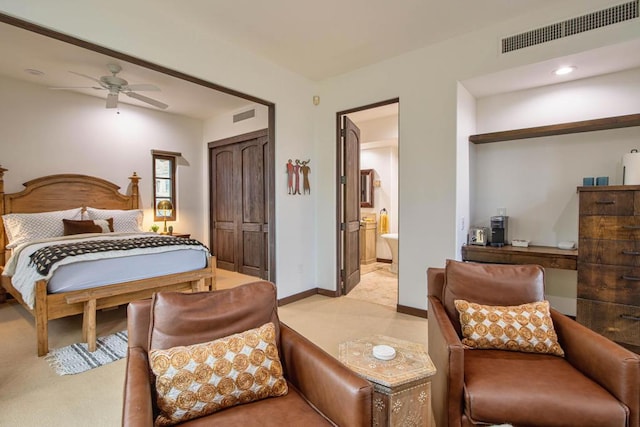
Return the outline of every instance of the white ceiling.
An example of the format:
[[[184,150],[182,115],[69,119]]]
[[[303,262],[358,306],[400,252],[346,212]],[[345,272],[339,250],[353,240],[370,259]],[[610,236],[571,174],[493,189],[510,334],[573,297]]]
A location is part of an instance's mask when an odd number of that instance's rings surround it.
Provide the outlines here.
[[[153,4],[172,16],[178,16],[200,30],[231,42],[311,79],[320,80],[337,75],[441,41],[525,14],[532,10],[558,6],[568,0],[333,0],[311,1],[289,0],[259,1],[253,0],[190,0],[187,4],[173,0],[156,0]]]
[[[302,2],[298,0],[277,0],[269,2],[250,0],[191,0],[187,3],[173,0],[154,0],[152,12],[148,8],[148,2],[126,2],[130,16],[146,12],[186,22],[193,28],[241,47],[308,78],[318,80],[356,69],[449,38],[524,14],[533,9],[556,7],[567,0],[445,0],[326,0],[319,2]],[[0,23],[0,74],[46,86],[92,86],[92,81],[68,72],[73,71],[98,78],[108,74],[106,64],[114,62],[113,58]],[[119,75],[131,84],[148,83],[161,87],[161,92],[141,92],[170,106],[167,112],[205,119],[224,112],[241,112],[253,106],[251,102],[122,61],[116,61],[124,69]],[[463,83],[473,95],[480,97],[496,93],[555,83],[550,70],[557,60],[542,64],[471,79]],[[578,67],[578,73],[565,77],[563,81],[640,66],[640,40],[568,58]],[[89,89],[82,92],[88,95],[106,97],[106,92]],[[119,100],[142,106],[148,105],[121,95]],[[24,69],[37,69],[45,73],[38,77],[27,73]],[[125,0],[112,0],[119,4]]]
[[[118,75],[130,84],[150,83],[162,89],[158,92],[141,92],[139,93],[169,105],[168,110],[160,110],[147,104],[123,95],[118,96],[120,102],[200,119],[207,119],[223,113],[244,111],[255,104],[244,99],[217,91],[117,59],[6,24],[0,22],[0,75],[49,87],[97,86],[96,82],[68,72],[72,71],[97,78],[110,74],[106,64],[113,63],[119,64],[123,69]],[[106,99],[108,91],[104,90],[86,89],[76,89],[72,91]],[[43,75],[33,75],[24,70],[33,69],[41,71]]]

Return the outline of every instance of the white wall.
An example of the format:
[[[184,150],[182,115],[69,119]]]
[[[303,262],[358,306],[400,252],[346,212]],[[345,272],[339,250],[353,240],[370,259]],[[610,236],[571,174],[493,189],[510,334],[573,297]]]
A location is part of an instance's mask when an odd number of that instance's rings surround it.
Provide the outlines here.
[[[210,118],[204,122],[203,139],[206,147],[206,143],[267,128],[268,126],[268,107],[260,104],[251,104],[243,108]],[[233,116],[251,109],[255,109],[255,116],[238,122],[233,123]]]
[[[457,122],[457,136],[456,140],[457,150],[457,175],[456,177],[458,189],[456,199],[456,243],[457,250],[455,258],[461,260],[461,248],[467,241],[468,230],[472,220],[471,216],[470,195],[470,180],[471,172],[475,170],[475,166],[472,168],[470,160],[475,154],[469,146],[468,135],[476,134],[476,100],[463,86],[459,84],[457,94],[458,99]]]
[[[457,186],[457,104],[458,82],[473,77],[567,55],[638,37],[637,22],[624,23],[596,30],[502,56],[497,53],[497,42],[501,36],[518,33],[559,20],[593,11],[600,5],[610,5],[608,1],[591,1],[585,7],[585,2],[577,0],[534,10],[526,16],[418,50],[321,82],[320,96],[323,100],[317,119],[317,156],[322,162],[322,174],[335,177],[335,111],[342,111],[396,97],[400,98],[399,155],[399,221],[403,231],[400,241],[399,305],[426,309],[426,269],[431,266],[442,267],[447,258],[455,258],[459,252],[456,236],[457,191],[469,191],[461,181]],[[319,283],[331,283],[335,273],[335,233],[318,235],[318,258],[325,261],[325,268],[319,268]],[[318,230],[335,230],[332,212],[335,212],[335,188],[326,186],[319,195]]]
[[[610,185],[622,184],[621,155],[640,146],[640,127],[629,128],[475,145],[477,160],[475,165],[472,220],[479,225],[488,225],[489,217],[496,214],[496,207],[505,207],[509,216],[509,238],[527,239],[538,245],[555,245],[561,241],[570,240],[577,241],[577,199],[576,187],[582,185],[582,177],[610,176]],[[477,100],[477,119],[478,133],[543,125],[637,113],[640,109],[640,68],[628,71],[539,88],[483,98]]]
[[[364,121],[355,122],[360,129],[361,133],[361,143],[371,143],[397,140],[398,136],[398,115],[392,115]]]
[[[200,147],[202,139],[202,121],[121,103],[118,109],[104,109],[104,99],[63,91],[52,91],[44,87],[0,76],[0,127],[2,134],[0,141],[0,164],[9,170],[5,175],[5,192],[16,192],[24,189],[22,183],[48,174],[75,173],[96,176],[120,185],[122,192],[127,192],[129,185],[128,177],[135,171],[140,177],[140,196],[145,213],[144,228],[148,229],[153,222],[153,194],[152,149],[179,152],[184,156],[178,162],[176,178],[178,201],[177,221],[171,223],[176,231],[190,232],[195,238],[203,238],[201,201],[198,196],[203,185]]]
[[[475,145],[476,157],[472,179],[474,183],[472,218],[474,224],[488,226],[490,216],[496,214],[497,207],[505,207],[509,216],[509,239],[526,239],[537,245],[555,246],[559,241],[578,241],[578,197],[576,187],[582,185],[582,177],[609,176],[610,185],[622,184],[622,154],[640,146],[640,127]],[[477,99],[477,123],[478,133],[520,128],[637,113],[640,109],[640,68],[626,71],[539,88]],[[576,299],[576,272],[550,271],[547,278],[547,293],[551,301],[570,314],[575,314],[575,301],[566,301],[562,299]]]
[[[317,230],[314,226],[318,210],[315,194],[317,183],[326,181],[317,168],[320,160],[314,150],[313,95],[317,95],[315,83],[223,40],[215,38],[201,29],[179,19],[160,5],[146,1],[136,2],[113,0],[108,3],[95,0],[84,1],[64,0],[53,2],[46,0],[33,0],[26,2],[15,0],[0,0],[0,8],[2,12],[69,35],[124,53],[272,102],[276,104],[276,196],[276,281],[278,288],[278,297],[283,298],[318,286],[316,275],[318,257],[316,249],[317,234],[333,233],[333,230]],[[311,196],[287,196],[286,189],[285,165],[288,158],[311,158]],[[206,214],[205,192],[200,185],[207,180],[205,148],[200,147],[200,174],[198,188],[199,208]]]

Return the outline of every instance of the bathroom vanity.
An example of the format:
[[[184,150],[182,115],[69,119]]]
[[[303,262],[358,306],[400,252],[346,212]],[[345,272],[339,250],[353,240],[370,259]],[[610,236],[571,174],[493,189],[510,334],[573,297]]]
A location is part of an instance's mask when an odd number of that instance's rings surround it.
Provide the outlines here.
[[[368,220],[366,221],[361,221],[359,234],[360,236],[360,264],[368,264],[376,262],[376,238],[377,222]]]

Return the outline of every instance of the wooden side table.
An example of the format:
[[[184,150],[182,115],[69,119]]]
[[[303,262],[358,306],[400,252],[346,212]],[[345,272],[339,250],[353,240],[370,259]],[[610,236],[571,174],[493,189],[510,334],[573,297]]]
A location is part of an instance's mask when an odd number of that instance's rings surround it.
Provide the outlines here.
[[[188,238],[190,238],[190,234],[186,233],[173,232],[171,235],[175,237]]]
[[[423,346],[419,344],[380,335],[376,335],[339,344],[339,360],[348,367],[374,384],[374,391],[372,412],[373,416],[373,426],[432,426],[431,389],[431,377],[436,373],[436,369]],[[372,347],[385,344],[392,347],[397,351],[394,359],[386,361],[377,359],[372,355]]]

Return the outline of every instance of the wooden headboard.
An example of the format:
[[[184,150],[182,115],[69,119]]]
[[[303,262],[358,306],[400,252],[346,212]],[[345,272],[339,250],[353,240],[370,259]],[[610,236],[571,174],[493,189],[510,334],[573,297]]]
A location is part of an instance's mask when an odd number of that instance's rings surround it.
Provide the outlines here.
[[[0,167],[0,214],[17,213],[35,213],[71,209],[79,207],[92,207],[102,209],[138,209],[140,205],[138,183],[140,179],[135,172],[129,178],[131,182],[131,195],[126,195],[119,192],[119,186],[103,179],[86,175],[74,174],[60,174],[46,176],[34,179],[23,184],[25,189],[19,192],[4,194],[4,173],[8,170]],[[0,220],[0,265],[4,265],[7,241],[3,222]]]

